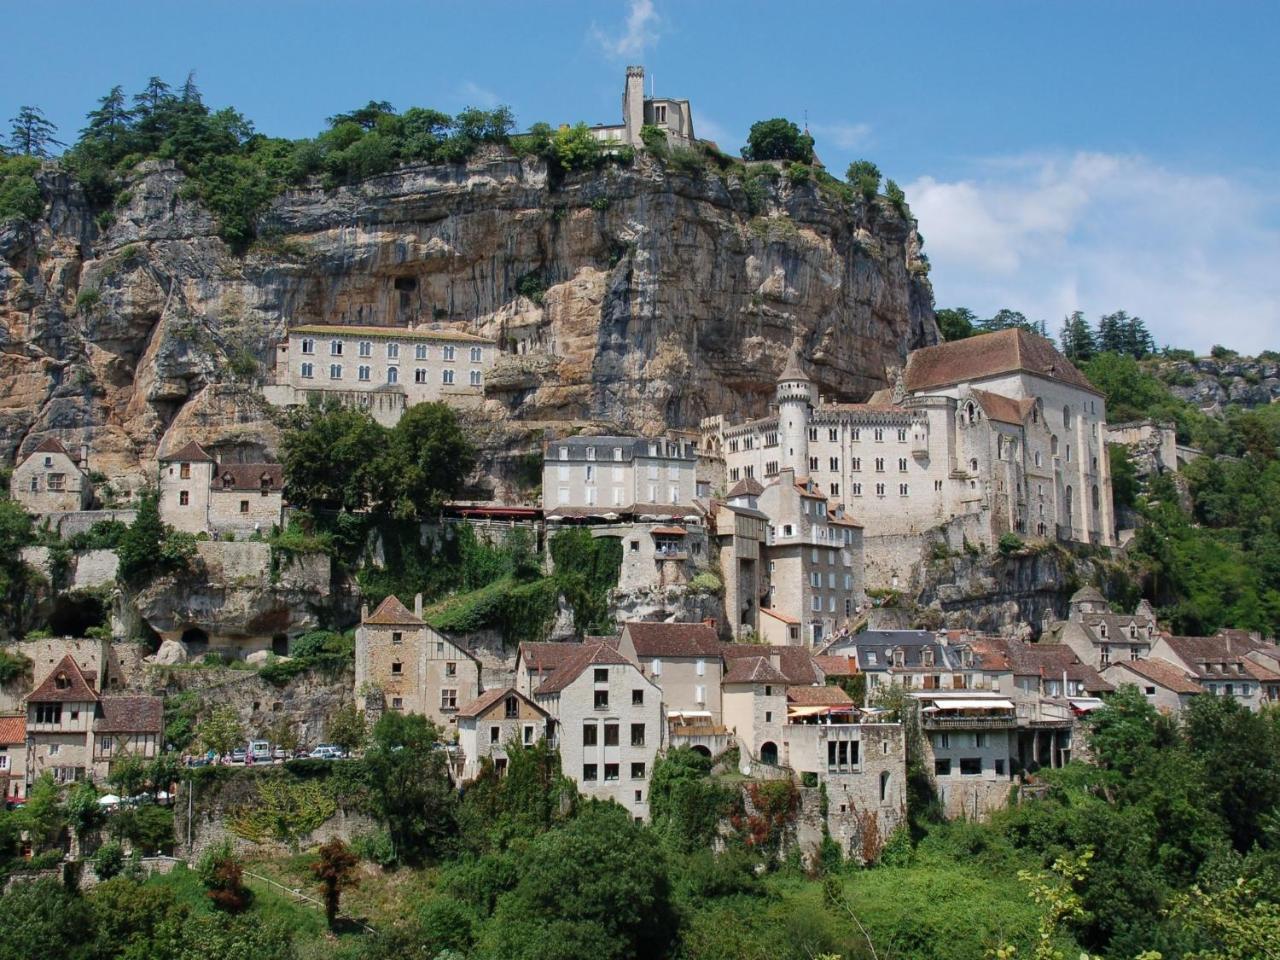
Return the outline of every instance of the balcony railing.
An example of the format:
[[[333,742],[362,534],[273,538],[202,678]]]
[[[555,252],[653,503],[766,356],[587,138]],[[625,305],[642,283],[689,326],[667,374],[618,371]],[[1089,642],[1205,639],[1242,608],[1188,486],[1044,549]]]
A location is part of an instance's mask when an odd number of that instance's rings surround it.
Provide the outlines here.
[[[948,716],[944,717],[925,715],[921,716],[921,726],[927,729],[1007,729],[1016,727],[1018,723],[1017,717],[1010,715],[1006,715],[990,717],[964,717]]]

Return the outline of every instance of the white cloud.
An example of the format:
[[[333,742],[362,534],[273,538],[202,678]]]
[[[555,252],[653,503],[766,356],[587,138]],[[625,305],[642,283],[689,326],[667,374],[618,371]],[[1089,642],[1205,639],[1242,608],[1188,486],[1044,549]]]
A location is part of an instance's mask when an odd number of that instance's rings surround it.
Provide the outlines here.
[[[469,106],[491,109],[501,102],[499,96],[492,91],[482,87],[472,81],[466,81],[458,89],[458,95]]]
[[[1120,308],[1143,317],[1159,341],[1203,351],[1216,342],[1249,352],[1280,347],[1280,194],[1241,177],[1175,172],[1140,156],[1080,152],[1067,155],[1010,157],[984,161],[971,178],[945,181],[926,176],[904,186],[926,242],[939,306],[968,306],[983,317],[1006,305],[1046,322],[1055,334],[1065,315],[1079,308],[1091,318]]]
[[[591,34],[606,55],[613,58],[633,58],[641,56],[646,48],[656,43],[659,35],[657,30],[660,20],[652,0],[629,0],[625,31],[620,35],[612,35],[594,24],[591,28]]]
[[[864,148],[870,141],[872,129],[868,123],[835,122],[828,124],[816,123],[810,124],[810,132],[814,135],[818,151],[821,155],[824,142],[844,151]]]

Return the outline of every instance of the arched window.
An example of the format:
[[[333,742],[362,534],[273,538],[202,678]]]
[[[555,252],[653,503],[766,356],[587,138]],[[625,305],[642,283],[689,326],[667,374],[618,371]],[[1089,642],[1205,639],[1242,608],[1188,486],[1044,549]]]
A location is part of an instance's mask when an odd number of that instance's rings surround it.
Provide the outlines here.
[[[396,384],[398,381],[398,367],[389,367],[387,371],[387,380],[388,384]]]
[[[879,782],[880,792],[880,799],[882,803],[887,798],[891,775],[889,771],[881,771]]]
[[[1034,462],[1036,467],[1040,467],[1042,464],[1042,456],[1040,451],[1036,449],[1034,456]]]
[[[970,472],[976,473],[978,470],[978,460],[975,458],[971,458],[969,462]]]
[[[777,765],[778,759],[778,749],[776,744],[771,741],[767,741],[761,745],[760,752],[760,756],[761,762],[770,765]]]
[[[966,419],[969,424],[974,424],[976,417],[976,408],[974,403],[971,401],[966,404]]]
[[[1096,484],[1092,486],[1092,507],[1095,512],[1100,509],[1100,493],[1099,488]]]
[[[1069,428],[1071,425],[1071,415],[1069,406],[1064,405],[1063,412],[1063,423],[1064,427]]]
[[[1073,489],[1070,485],[1065,488],[1065,504],[1068,521],[1070,521],[1073,505]]]
[[[1057,456],[1059,451],[1058,449],[1059,445],[1058,439],[1056,435],[1051,437],[1051,455]]]

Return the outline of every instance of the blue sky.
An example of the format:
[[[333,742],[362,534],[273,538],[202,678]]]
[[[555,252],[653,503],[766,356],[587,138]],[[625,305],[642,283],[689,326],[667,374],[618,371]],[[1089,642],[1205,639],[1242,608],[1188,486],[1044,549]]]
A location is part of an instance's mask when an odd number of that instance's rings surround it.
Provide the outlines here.
[[[314,2],[64,2],[55,25],[39,3],[7,4],[6,31],[13,39],[0,62],[0,120],[34,102],[72,138],[94,101],[116,82],[134,91],[153,73],[177,83],[192,68],[210,105],[235,105],[266,133],[295,137],[314,134],[330,114],[374,98],[453,111],[467,105],[510,104],[521,122],[607,122],[618,117],[623,65],[643,62],[661,94],[691,99],[696,131],[734,152],[754,120],[780,115],[810,122],[820,155],[834,173],[864,155],[904,186],[925,237],[939,306],[966,305],[985,316],[1007,305],[1057,328],[1066,312],[1123,309],[1144,316],[1160,340],[1204,350],[1217,341],[1251,351],[1280,347],[1280,34],[1280,3],[1144,2],[790,2],[636,0],[532,3]]]

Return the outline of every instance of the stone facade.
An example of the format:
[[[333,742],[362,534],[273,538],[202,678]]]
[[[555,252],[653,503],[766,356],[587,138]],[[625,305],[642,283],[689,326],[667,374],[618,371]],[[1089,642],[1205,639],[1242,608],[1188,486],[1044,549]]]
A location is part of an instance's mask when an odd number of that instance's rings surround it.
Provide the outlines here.
[[[1153,655],[1153,645],[1157,636],[1155,617],[1149,605],[1143,600],[1133,614],[1116,614],[1111,612],[1110,605],[1096,588],[1085,587],[1075,593],[1069,601],[1069,615],[1066,621],[1045,620],[1040,642],[1062,644],[1071,648],[1082,662],[1098,670],[1104,670],[1114,662],[1141,659]]]
[[[585,514],[604,518],[651,513],[661,508],[681,508],[691,512],[696,494],[696,444],[678,439],[600,436],[596,437],[573,437],[548,443],[545,451],[542,487],[545,513],[550,518]]]
[[[949,693],[931,692],[913,694],[922,729],[923,763],[931,773],[937,795],[946,816],[981,819],[1006,805],[1013,782],[1014,758],[1018,755],[1016,711],[1012,700],[982,694],[953,691]]]
[[[299,405],[313,398],[332,398],[365,409],[380,423],[392,426],[407,408],[423,402],[441,401],[452,404],[473,405],[483,398],[485,375],[497,358],[498,345],[492,340],[444,327],[374,326],[372,310],[367,321],[361,307],[359,316],[339,324],[312,324],[293,327],[277,347],[275,383],[264,391],[268,401],[281,406]],[[413,316],[412,300],[416,299],[416,279],[404,278],[413,288],[397,289],[396,316]]]
[[[357,701],[368,713],[371,707],[421,714],[446,730],[455,726],[458,709],[480,695],[480,663],[471,653],[428,626],[421,618],[421,595],[415,599],[415,612],[411,614],[395,596],[388,597],[372,615],[365,611],[356,634],[355,669],[355,695]]]
[[[499,775],[505,771],[508,745],[514,742],[528,747],[545,738],[547,731],[548,713],[511,686],[489,691],[461,707],[457,715],[458,743],[463,755],[462,780],[470,780],[479,774],[483,759],[491,759]]]
[[[637,148],[643,146],[641,131],[645,125],[657,127],[665,132],[670,143],[687,147],[695,141],[691,107],[688,100],[645,96],[644,88],[645,74],[643,66],[627,66],[622,103],[623,123],[611,125],[597,125],[590,128],[593,137],[605,144],[622,144]]]
[[[727,502],[714,501],[709,519],[712,544],[723,580],[724,602],[728,630],[736,640],[748,632],[760,635],[760,599],[764,595],[765,573],[764,547],[768,537],[768,516],[759,510],[757,497],[745,495],[730,497]]]
[[[43,441],[15,467],[10,479],[10,493],[12,498],[23,505],[27,511],[38,516],[85,510],[91,505],[93,493],[86,469],[87,448],[82,449],[79,463],[73,459],[63,445],[55,439],[50,438]]]
[[[1102,396],[1048,342],[1021,331],[1008,331],[916,351],[893,391],[880,391],[865,403],[834,403],[817,396],[795,353],[776,383],[776,415],[735,424],[718,415],[702,421],[703,456],[724,459],[730,484],[744,478],[769,479],[789,467],[864,524],[869,583],[883,587],[908,578],[924,532],[961,517],[974,517],[977,542],[993,548],[1003,533],[1113,545],[1115,540],[1105,442],[1105,405]]]
[[[192,442],[171,454],[159,457],[159,509],[162,520],[179,530],[195,533],[246,535],[256,532],[266,533],[281,523],[283,504],[283,471],[281,465],[270,463],[218,464],[198,443]]]

